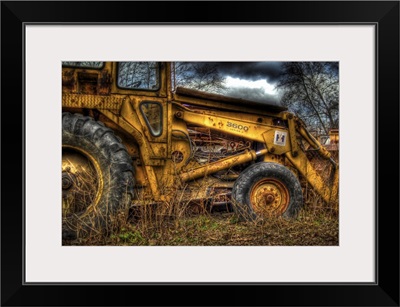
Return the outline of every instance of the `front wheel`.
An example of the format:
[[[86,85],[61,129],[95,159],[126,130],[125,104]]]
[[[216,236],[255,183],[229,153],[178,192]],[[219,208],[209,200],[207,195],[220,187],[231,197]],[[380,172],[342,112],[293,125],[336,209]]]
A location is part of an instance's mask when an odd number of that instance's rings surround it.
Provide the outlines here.
[[[78,114],[63,113],[62,118],[62,217],[63,239],[73,239],[79,237],[85,237],[91,234],[98,234],[102,235],[109,232],[118,225],[118,213],[126,211],[133,194],[134,178],[134,171],[131,159],[124,146],[111,130],[92,118]]]
[[[288,169],[282,165],[276,163],[264,162],[260,162],[250,166],[242,172],[235,182],[232,191],[233,208],[242,220],[254,220],[259,217],[264,218],[281,216],[291,218],[295,218],[303,204],[303,199],[301,186],[296,176]]]

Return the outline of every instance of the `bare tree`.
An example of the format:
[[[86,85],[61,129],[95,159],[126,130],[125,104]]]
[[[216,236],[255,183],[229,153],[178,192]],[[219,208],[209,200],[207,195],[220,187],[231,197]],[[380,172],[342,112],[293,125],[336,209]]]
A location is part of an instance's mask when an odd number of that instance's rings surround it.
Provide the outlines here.
[[[321,132],[327,135],[332,128],[338,128],[339,124],[339,87],[338,62],[287,62],[282,64],[282,73],[277,86],[281,93],[281,103],[297,114],[310,126],[314,128],[317,132]]]
[[[224,82],[224,78],[219,72],[216,63],[208,62],[175,62],[175,86],[180,86],[213,93],[221,93],[225,89]]]

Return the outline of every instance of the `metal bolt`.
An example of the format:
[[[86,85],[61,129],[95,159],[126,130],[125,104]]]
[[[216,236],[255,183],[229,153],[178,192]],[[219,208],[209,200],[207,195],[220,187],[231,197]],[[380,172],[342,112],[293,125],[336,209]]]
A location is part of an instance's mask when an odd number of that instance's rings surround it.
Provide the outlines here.
[[[63,174],[62,177],[62,189],[65,190],[69,189],[72,185],[73,183],[71,179],[68,174]]]

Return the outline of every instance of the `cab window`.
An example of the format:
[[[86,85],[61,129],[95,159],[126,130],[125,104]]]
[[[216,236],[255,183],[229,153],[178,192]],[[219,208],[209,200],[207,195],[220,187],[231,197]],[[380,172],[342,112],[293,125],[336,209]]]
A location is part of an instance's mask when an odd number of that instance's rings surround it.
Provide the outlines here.
[[[126,89],[156,90],[158,90],[160,86],[159,77],[159,64],[156,62],[118,62],[118,72],[117,83],[118,87]]]
[[[103,67],[103,62],[62,62],[62,65],[65,66],[84,68],[90,68],[99,69]]]
[[[156,137],[160,136],[162,133],[162,107],[160,103],[156,102],[142,102],[140,106],[140,110],[143,116],[152,135]]]

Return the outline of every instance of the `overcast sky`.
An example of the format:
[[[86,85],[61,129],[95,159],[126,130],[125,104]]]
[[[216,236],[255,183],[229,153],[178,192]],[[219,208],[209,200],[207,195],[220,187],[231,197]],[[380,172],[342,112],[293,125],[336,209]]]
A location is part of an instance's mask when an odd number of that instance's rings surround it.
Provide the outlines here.
[[[281,62],[217,62],[219,72],[225,77],[227,90],[224,94],[235,97],[258,101],[268,101],[272,103],[278,103],[279,99],[278,93],[275,88],[281,69]]]

